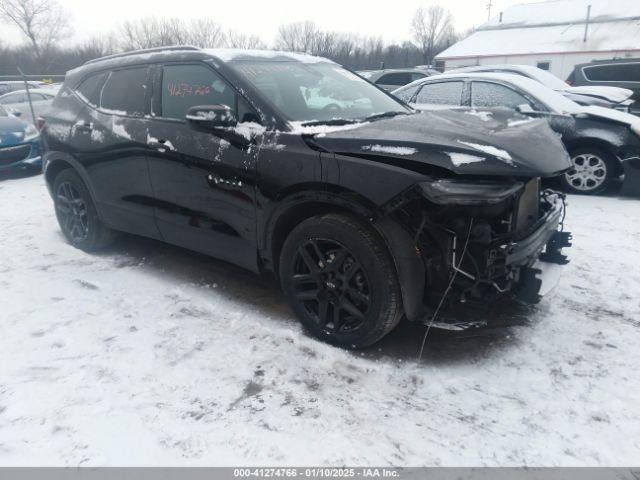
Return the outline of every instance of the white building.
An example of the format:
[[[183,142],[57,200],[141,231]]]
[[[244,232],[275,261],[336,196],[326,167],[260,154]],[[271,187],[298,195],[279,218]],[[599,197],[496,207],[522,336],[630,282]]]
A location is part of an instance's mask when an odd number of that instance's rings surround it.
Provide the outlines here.
[[[640,0],[552,0],[542,2],[516,5],[507,9],[480,27],[472,34],[444,51],[436,57],[437,65],[448,70],[465,66],[497,64],[521,64],[537,66],[548,70],[564,80],[573,70],[574,65],[599,60],[640,57]]]

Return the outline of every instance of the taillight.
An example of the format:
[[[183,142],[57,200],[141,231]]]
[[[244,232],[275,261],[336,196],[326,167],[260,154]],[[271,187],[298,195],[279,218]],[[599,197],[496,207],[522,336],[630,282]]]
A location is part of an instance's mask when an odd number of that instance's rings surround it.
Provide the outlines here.
[[[45,124],[45,119],[42,117],[38,117],[36,120],[36,124],[35,124],[38,131],[42,131],[43,128]]]

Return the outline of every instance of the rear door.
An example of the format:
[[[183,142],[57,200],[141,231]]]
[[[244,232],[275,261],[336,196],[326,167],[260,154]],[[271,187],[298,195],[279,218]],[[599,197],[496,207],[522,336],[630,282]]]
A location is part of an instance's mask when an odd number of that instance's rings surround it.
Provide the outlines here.
[[[149,68],[145,65],[92,74],[79,84],[74,93],[84,105],[71,129],[70,145],[74,148],[73,155],[83,166],[89,178],[98,207],[108,225],[114,228],[132,233],[153,237],[159,237],[153,214],[152,193],[146,156],[147,142],[146,117],[150,110],[150,95],[147,83]]]
[[[165,241],[232,262],[252,270],[257,271],[255,187],[257,157],[259,150],[261,127],[255,123],[258,117],[229,83],[207,63],[169,63],[157,65],[154,76],[153,117],[148,124],[148,155],[157,224]],[[193,105],[228,105],[241,123],[237,129],[251,136],[251,132],[259,134],[250,145],[235,142],[231,137],[224,139],[214,133],[193,129],[185,119],[186,112]]]

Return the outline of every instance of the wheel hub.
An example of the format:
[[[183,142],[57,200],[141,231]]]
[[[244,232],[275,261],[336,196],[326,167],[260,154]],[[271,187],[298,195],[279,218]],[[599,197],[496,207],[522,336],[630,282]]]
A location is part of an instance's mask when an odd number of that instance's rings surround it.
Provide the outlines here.
[[[572,158],[573,168],[565,174],[565,178],[570,185],[577,190],[584,191],[591,191],[601,186],[607,178],[607,168],[606,164],[599,156],[592,154],[581,154]]]
[[[362,267],[353,254],[346,247],[332,240],[312,239],[303,245],[296,254],[293,280],[296,288],[295,296],[326,331],[333,333],[357,330],[364,325],[370,306],[370,296],[369,283]]]
[[[56,208],[61,226],[67,236],[71,238],[74,242],[80,242],[86,239],[89,233],[87,211],[86,204],[74,186],[68,182],[64,182],[60,184],[56,193]]]

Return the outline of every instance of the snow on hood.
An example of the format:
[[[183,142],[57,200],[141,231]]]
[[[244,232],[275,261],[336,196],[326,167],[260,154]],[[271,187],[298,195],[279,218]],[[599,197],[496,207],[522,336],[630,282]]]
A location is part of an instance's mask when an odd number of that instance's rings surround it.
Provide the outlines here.
[[[628,89],[616,87],[602,86],[575,86],[573,87],[566,87],[564,91],[577,94],[598,97],[614,103],[620,103],[630,99],[633,95],[633,91]]]
[[[570,161],[559,136],[552,130],[545,119],[528,119],[508,109],[492,109],[492,115],[470,115],[464,112],[448,110],[424,112],[347,126],[351,128],[333,129],[315,135],[314,140],[320,147],[339,155],[367,157],[372,160],[388,158],[398,165],[406,164],[407,166],[425,164],[446,169],[458,174],[532,177],[537,176],[552,176],[570,167]]]
[[[625,124],[635,129],[640,129],[640,118],[634,115],[613,109],[596,106],[582,106],[582,113],[595,117],[611,120]]]

